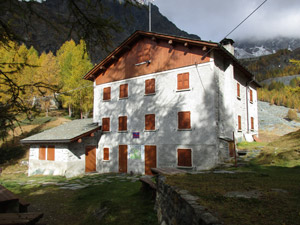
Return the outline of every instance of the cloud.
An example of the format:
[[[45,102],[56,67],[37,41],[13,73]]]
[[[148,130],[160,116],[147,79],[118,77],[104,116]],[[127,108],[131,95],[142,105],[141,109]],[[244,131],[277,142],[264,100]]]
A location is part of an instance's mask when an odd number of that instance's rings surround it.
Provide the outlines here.
[[[208,1],[192,0],[155,0],[154,4],[158,6],[161,13],[174,23],[180,28],[190,33],[196,34],[205,40],[219,41],[252,12],[257,7],[264,1],[262,0],[212,0]],[[300,0],[269,0],[259,9],[236,30],[228,37],[235,39],[255,38],[258,39],[270,38],[279,36],[288,37],[296,37],[300,38]]]

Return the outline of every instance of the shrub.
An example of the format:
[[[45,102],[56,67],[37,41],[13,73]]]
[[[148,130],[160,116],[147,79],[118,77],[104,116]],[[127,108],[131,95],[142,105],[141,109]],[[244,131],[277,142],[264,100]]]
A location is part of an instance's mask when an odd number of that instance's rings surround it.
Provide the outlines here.
[[[289,109],[288,114],[287,115],[288,119],[292,120],[296,120],[298,117],[296,110],[292,109]]]

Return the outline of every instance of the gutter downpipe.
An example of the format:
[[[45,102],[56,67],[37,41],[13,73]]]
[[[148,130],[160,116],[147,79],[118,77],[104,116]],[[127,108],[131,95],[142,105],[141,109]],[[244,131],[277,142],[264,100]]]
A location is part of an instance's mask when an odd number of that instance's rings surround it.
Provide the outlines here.
[[[248,96],[249,84],[255,80],[251,79],[250,81],[246,82],[246,105],[247,121],[247,133],[249,134],[250,131],[249,126],[249,107]]]

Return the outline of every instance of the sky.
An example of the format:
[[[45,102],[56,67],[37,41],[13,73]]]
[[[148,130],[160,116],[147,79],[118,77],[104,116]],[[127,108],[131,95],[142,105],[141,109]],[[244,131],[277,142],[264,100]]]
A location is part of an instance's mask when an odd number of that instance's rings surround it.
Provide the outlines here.
[[[179,28],[189,33],[197,34],[202,40],[209,40],[217,42],[221,41],[226,35],[260,5],[265,0],[154,0],[153,4],[157,5],[161,13],[171,21]],[[281,36],[286,37],[300,38],[300,0],[269,0],[260,8],[235,31],[228,37],[235,40],[248,39],[263,39]]]

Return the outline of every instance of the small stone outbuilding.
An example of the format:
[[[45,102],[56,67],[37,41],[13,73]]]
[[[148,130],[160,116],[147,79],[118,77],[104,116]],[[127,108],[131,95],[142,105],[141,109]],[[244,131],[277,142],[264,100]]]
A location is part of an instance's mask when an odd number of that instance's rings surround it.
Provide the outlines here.
[[[21,143],[26,144],[30,144],[29,163],[29,168],[28,175],[36,175],[40,174],[45,175],[60,175],[68,177],[84,174],[86,172],[91,172],[96,171],[96,163],[97,147],[101,134],[100,127],[97,123],[93,123],[93,119],[84,119],[80,120],[75,120],[26,138],[21,140]]]

